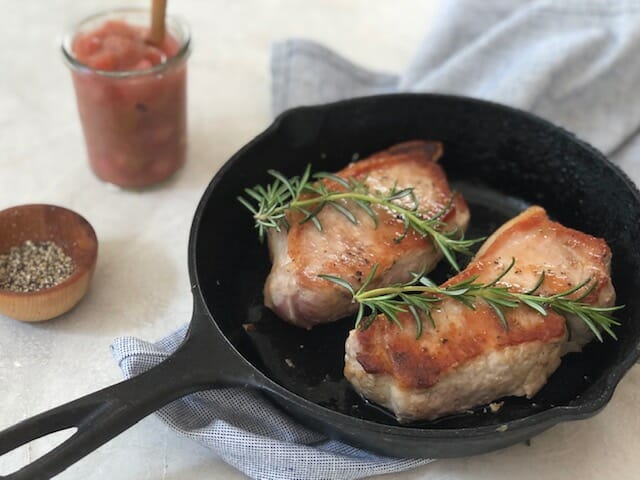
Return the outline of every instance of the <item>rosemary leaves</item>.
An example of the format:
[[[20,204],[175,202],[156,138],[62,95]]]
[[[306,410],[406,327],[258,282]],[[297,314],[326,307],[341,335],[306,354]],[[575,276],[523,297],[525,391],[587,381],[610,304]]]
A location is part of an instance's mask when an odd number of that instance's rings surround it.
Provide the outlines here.
[[[410,313],[416,322],[418,339],[422,333],[422,317],[426,316],[435,328],[435,323],[431,313],[432,309],[445,298],[450,298],[461,303],[469,308],[475,309],[477,300],[483,301],[491,307],[500,320],[504,328],[509,329],[504,312],[523,305],[541,315],[546,316],[549,309],[563,316],[574,315],[586,324],[599,341],[603,341],[602,331],[616,340],[612,327],[620,324],[612,317],[612,312],[619,310],[624,306],[600,307],[591,305],[582,301],[597,287],[597,282],[587,279],[571,288],[553,295],[545,296],[536,294],[544,282],[543,272],[533,288],[526,292],[511,291],[505,286],[499,284],[500,280],[515,266],[515,258],[511,262],[493,281],[486,283],[478,282],[477,275],[442,288],[438,286],[422,274],[415,274],[413,279],[405,283],[367,290],[368,286],[375,275],[376,266],[372,269],[360,288],[356,290],[342,278],[330,275],[321,275],[321,277],[334,283],[349,291],[358,306],[356,318],[356,327],[367,328],[381,313],[390,321],[402,328],[398,315],[402,313]]]
[[[74,262],[69,256],[65,254],[61,247],[51,241],[41,242],[27,241],[21,245],[11,248],[8,253],[0,255],[0,289],[18,292],[31,292],[53,287],[68,278],[74,270]]]
[[[311,222],[320,232],[325,228],[317,215],[326,208],[333,208],[352,223],[357,224],[358,220],[354,212],[357,208],[369,216],[377,227],[378,215],[374,207],[382,207],[394,213],[404,224],[404,230],[394,241],[401,242],[410,230],[430,239],[456,271],[460,270],[456,257],[456,253],[472,256],[471,247],[484,239],[465,239],[463,233],[457,230],[444,231],[447,226],[442,219],[449,210],[453,199],[437,214],[430,216],[421,208],[413,188],[400,188],[394,187],[384,192],[370,190],[364,181],[353,178],[343,178],[331,173],[321,172],[311,175],[311,167],[309,164],[302,175],[289,178],[274,170],[268,170],[274,181],[268,185],[245,189],[246,198],[238,196],[238,200],[251,212],[261,241],[269,229],[280,231],[288,228],[287,212],[297,212],[303,215],[300,223]],[[327,184],[337,185],[337,189],[329,189]]]

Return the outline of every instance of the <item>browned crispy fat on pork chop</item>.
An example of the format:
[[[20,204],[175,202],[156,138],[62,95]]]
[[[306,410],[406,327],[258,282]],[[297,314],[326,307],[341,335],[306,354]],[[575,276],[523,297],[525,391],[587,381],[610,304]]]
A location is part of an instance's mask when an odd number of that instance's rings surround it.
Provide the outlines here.
[[[366,330],[352,330],[346,343],[345,376],[363,396],[392,410],[401,421],[436,418],[445,414],[461,412],[508,395],[533,397],[560,364],[560,356],[569,351],[578,350],[592,339],[592,334],[580,320],[569,318],[572,340],[567,342],[567,329],[563,317],[551,311],[545,317],[524,306],[504,311],[509,327],[506,331],[495,313],[485,302],[477,301],[475,311],[450,298],[442,301],[440,308],[432,311],[436,329],[426,325],[420,338],[416,339],[415,321],[410,314],[399,316],[405,328],[401,330],[383,318],[379,318]],[[468,268],[445,284],[453,284],[477,274],[482,283],[491,282],[516,258],[515,266],[499,283],[515,291],[527,291],[533,288],[544,270],[545,280],[537,292],[544,296],[565,291],[590,277],[598,282],[596,289],[583,300],[587,303],[600,306],[612,306],[616,299],[610,276],[610,251],[605,241],[550,221],[542,207],[532,207],[504,225],[486,241]]]
[[[377,273],[371,284],[371,288],[410,279],[411,272],[433,269],[442,256],[429,239],[411,231],[401,242],[396,241],[404,231],[403,221],[387,209],[374,207],[380,220],[377,229],[371,218],[357,206],[351,205],[358,221],[355,225],[332,208],[323,208],[318,217],[324,228],[319,232],[311,222],[300,224],[300,218],[292,215],[288,218],[290,229],[280,232],[270,231],[268,239],[273,264],[264,289],[265,304],[283,319],[301,327],[310,328],[317,324],[330,322],[354,313],[357,307],[343,288],[317,276],[328,273],[340,276],[356,287],[360,285],[374,264],[378,264]],[[452,195],[444,171],[437,162],[442,153],[442,145],[438,142],[412,141],[399,144],[350,165],[337,174],[344,178],[354,178],[364,181],[371,191],[388,191],[395,187],[399,189],[413,187],[420,209],[434,216],[448,206]],[[442,220],[448,224],[444,230],[465,230],[469,220],[469,210],[463,198],[457,193],[451,207]],[[338,184],[326,185],[333,190],[342,189]]]

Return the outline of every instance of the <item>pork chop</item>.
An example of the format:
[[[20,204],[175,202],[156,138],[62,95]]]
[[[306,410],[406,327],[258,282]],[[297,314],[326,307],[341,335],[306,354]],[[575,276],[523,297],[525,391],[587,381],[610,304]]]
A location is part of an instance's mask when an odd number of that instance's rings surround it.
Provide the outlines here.
[[[509,329],[504,328],[498,316],[487,303],[477,299],[475,311],[455,300],[446,297],[432,313],[436,328],[425,325],[422,335],[416,340],[416,323],[410,314],[400,314],[403,330],[383,318],[377,318],[367,330],[351,330],[346,343],[345,375],[356,390],[369,400],[387,407],[402,421],[429,419],[466,410],[509,395],[533,397],[559,365],[564,352],[578,350],[593,338],[590,330],[579,319],[569,317],[569,330],[564,317],[548,309],[548,315],[544,316],[525,306],[504,310]],[[524,292],[533,288],[544,271],[544,280],[535,294],[548,296],[565,291],[589,278],[597,282],[597,287],[582,301],[596,306],[612,306],[616,299],[610,276],[610,251],[605,241],[550,221],[542,207],[531,207],[496,231],[484,244],[467,268],[443,285],[453,285],[474,275],[483,283],[491,282],[515,260],[513,268],[501,279],[500,284],[512,291]]]
[[[295,325],[306,328],[333,321],[353,313],[357,308],[346,291],[317,275],[329,272],[339,275],[356,287],[360,286],[374,264],[378,264],[377,273],[371,283],[372,287],[408,280],[412,271],[431,271],[443,255],[430,240],[412,230],[403,238],[404,226],[402,218],[389,210],[373,206],[378,216],[378,225],[359,207],[350,205],[358,224],[352,223],[335,209],[325,208],[317,216],[324,228],[321,232],[310,222],[300,224],[301,217],[291,212],[287,218],[290,228],[279,232],[272,230],[268,232],[268,241],[273,265],[264,288],[265,305],[283,319]],[[442,145],[438,142],[412,141],[399,144],[348,166],[336,174],[344,179],[354,178],[364,182],[370,191],[387,192],[394,188],[399,189],[412,187],[421,211],[428,217],[434,216],[451,204],[442,219],[446,224],[442,231],[465,231],[469,220],[469,210],[461,195],[455,194],[453,199],[444,171],[437,162],[442,153]],[[339,190],[340,185],[326,186],[330,190]]]

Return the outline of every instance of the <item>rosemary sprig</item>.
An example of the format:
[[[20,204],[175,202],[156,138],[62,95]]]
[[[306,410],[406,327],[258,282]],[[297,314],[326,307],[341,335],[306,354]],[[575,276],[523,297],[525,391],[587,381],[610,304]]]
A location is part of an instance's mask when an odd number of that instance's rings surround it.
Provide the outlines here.
[[[451,298],[474,310],[478,299],[482,300],[492,308],[507,331],[509,327],[504,314],[508,310],[524,305],[545,317],[550,309],[563,316],[574,315],[584,322],[599,340],[603,341],[602,331],[617,340],[612,327],[620,324],[610,315],[624,306],[602,307],[592,306],[582,301],[598,286],[590,278],[565,291],[552,295],[546,296],[534,294],[544,282],[544,271],[540,276],[534,287],[526,292],[514,292],[498,282],[515,266],[515,258],[511,262],[493,281],[486,283],[478,282],[475,276],[445,287],[440,287],[424,276],[424,272],[414,275],[412,280],[402,284],[367,290],[375,274],[376,264],[358,290],[341,278],[330,275],[319,276],[348,290],[358,305],[358,311],[356,317],[356,327],[367,328],[381,314],[402,329],[398,314],[409,312],[415,320],[417,329],[417,339],[422,335],[422,315],[426,315],[435,329],[435,323],[431,313],[432,309],[445,298]],[[575,298],[569,297],[577,292],[582,292]]]
[[[430,239],[456,271],[461,271],[455,253],[472,256],[471,246],[485,239],[465,239],[464,234],[456,229],[445,231],[447,224],[442,219],[451,208],[453,201],[453,196],[445,207],[435,215],[429,217],[427,212],[421,210],[413,188],[399,188],[395,186],[386,192],[370,191],[365,182],[354,178],[343,178],[334,174],[322,172],[311,175],[311,168],[309,164],[302,175],[289,178],[274,170],[267,171],[275,180],[265,187],[260,185],[245,189],[246,197],[238,197],[239,201],[251,212],[261,241],[269,229],[274,229],[278,232],[289,228],[287,212],[298,212],[302,214],[301,223],[312,222],[320,232],[324,228],[317,215],[325,208],[332,208],[354,224],[358,223],[353,206],[364,211],[378,227],[378,215],[373,206],[383,207],[395,213],[404,222],[404,231],[394,241],[401,242],[411,230]],[[342,188],[337,190],[330,190],[326,185],[333,182]]]

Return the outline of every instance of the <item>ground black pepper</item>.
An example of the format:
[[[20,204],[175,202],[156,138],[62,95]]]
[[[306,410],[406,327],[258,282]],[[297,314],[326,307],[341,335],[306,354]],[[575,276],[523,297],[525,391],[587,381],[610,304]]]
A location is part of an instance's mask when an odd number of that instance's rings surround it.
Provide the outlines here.
[[[63,281],[72,274],[75,266],[72,258],[65,254],[61,247],[51,241],[43,242],[26,241],[23,245],[12,247],[8,253],[0,255],[0,289],[18,292],[31,292],[53,287]]]

